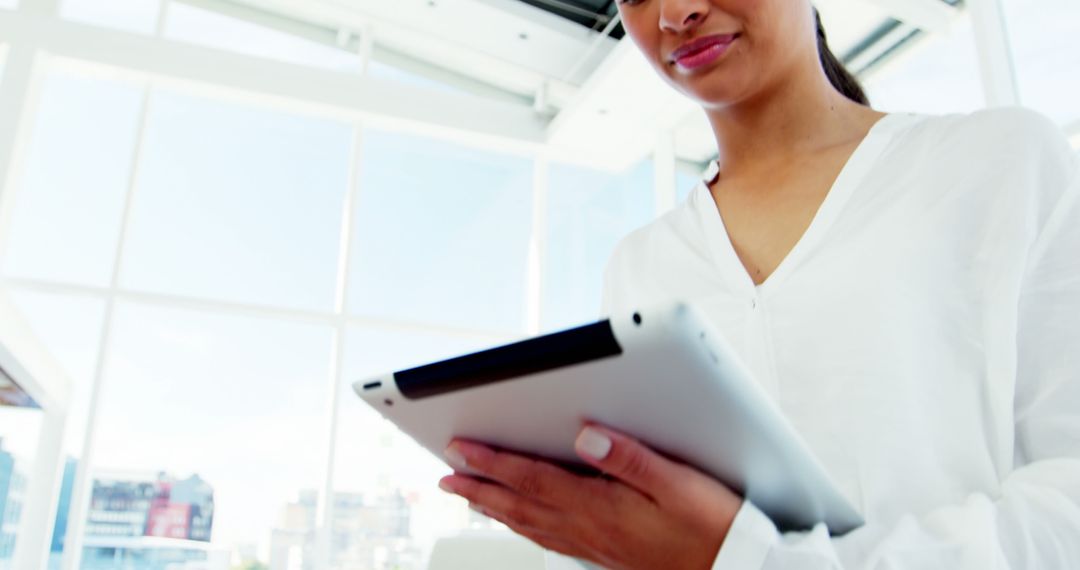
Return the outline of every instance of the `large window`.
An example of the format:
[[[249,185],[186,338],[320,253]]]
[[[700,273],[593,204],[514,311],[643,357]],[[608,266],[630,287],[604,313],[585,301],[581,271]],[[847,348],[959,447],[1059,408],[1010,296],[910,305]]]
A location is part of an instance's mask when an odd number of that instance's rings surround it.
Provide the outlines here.
[[[1042,0],[1037,5],[1021,0],[1004,0],[1007,20],[1021,94],[1022,103],[1045,113],[1062,125],[1068,125],[1080,133],[1080,32],[1080,4],[1074,0]]]
[[[173,92],[157,91],[152,98],[142,147],[137,188],[121,284],[132,289],[253,304],[281,306],[328,311],[333,307],[341,222],[341,210],[348,185],[353,131],[348,125],[239,104],[219,102]]]
[[[227,552],[250,544],[265,549],[284,508],[299,490],[318,488],[325,463],[326,413],[329,400],[332,329],[325,325],[168,308],[125,301],[117,306],[110,344],[96,440],[97,503],[92,503],[86,539],[126,533],[137,546],[146,534],[209,542]],[[162,494],[162,480],[175,488],[165,500],[187,515],[182,505],[198,505],[202,523],[156,531],[154,507],[140,508],[136,502],[109,501],[124,489],[150,485],[152,498]],[[193,481],[202,481],[196,500],[190,490],[182,498],[175,494],[176,481]],[[136,521],[131,527],[109,523],[118,519]],[[98,541],[104,550],[118,545]]]
[[[551,164],[549,175],[547,221],[547,249],[544,267],[542,314],[541,324],[543,329],[549,330],[587,322],[599,318],[603,271],[608,258],[621,238],[634,229],[645,224],[652,219],[655,209],[653,164],[650,158],[623,173],[611,174],[568,164]]]
[[[355,210],[357,232],[353,241],[349,302],[350,312],[357,315],[451,327],[516,333],[524,330],[526,310],[526,264],[531,227],[533,163],[529,158],[472,149],[450,142],[369,130],[363,134],[363,161],[360,179],[361,191]]]
[[[335,480],[335,521],[331,568],[343,570],[358,568],[424,568],[422,563],[437,538],[473,526],[492,526],[472,514],[463,500],[450,496],[438,489],[437,480],[451,471],[442,462],[402,433],[361,400],[352,390],[352,382],[390,371],[406,368],[488,346],[498,341],[494,338],[365,327],[351,327],[347,333],[339,416]],[[380,524],[363,524],[381,513]]]
[[[12,558],[16,539],[19,531],[28,484],[36,454],[37,437],[41,427],[42,411],[35,409],[19,408],[0,405],[0,570],[19,570],[12,567]]]
[[[965,17],[956,21],[948,31],[913,38],[886,67],[875,73],[866,82],[867,94],[875,108],[890,112],[911,112],[937,114],[974,111],[984,106],[985,102],[979,72],[979,63],[970,19]]]
[[[137,84],[97,79],[72,71],[54,71],[45,78],[23,176],[12,192],[14,209],[2,266],[4,273],[12,276],[108,287],[114,264],[124,200],[130,181],[138,118],[141,108],[143,88]]]
[[[76,468],[81,457],[89,408],[89,393],[96,366],[105,306],[104,300],[95,296],[48,293],[16,289],[5,292],[25,318],[30,328],[67,375],[73,389],[64,439],[64,470],[57,508],[57,518],[50,547],[50,569],[59,568],[67,531],[72,488]]]

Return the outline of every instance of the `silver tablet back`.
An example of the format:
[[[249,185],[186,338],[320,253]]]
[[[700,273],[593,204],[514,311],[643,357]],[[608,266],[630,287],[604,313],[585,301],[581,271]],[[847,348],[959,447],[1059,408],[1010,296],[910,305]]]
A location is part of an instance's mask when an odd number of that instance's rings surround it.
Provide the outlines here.
[[[584,421],[593,421],[634,436],[661,452],[709,473],[750,499],[783,530],[802,530],[824,521],[833,535],[843,534],[862,524],[862,518],[833,484],[828,475],[770,398],[764,394],[729,345],[690,304],[679,304],[615,316],[609,320],[354,383],[354,390],[368,403],[438,457],[455,436],[583,467],[572,446]]]

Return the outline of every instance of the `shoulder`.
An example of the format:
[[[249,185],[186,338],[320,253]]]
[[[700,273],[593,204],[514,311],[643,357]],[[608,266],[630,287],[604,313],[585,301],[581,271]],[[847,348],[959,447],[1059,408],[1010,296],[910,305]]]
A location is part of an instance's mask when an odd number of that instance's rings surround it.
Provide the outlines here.
[[[1080,187],[1080,157],[1070,145],[1063,132],[1053,121],[1038,112],[1016,106],[982,110],[966,114],[917,117],[894,138],[892,153],[882,157],[887,162],[882,169],[900,180],[908,196],[929,208],[951,203],[958,208],[939,210],[956,213],[956,224],[982,223],[989,233],[1001,235],[1009,234],[1022,241],[1042,232],[1054,211]]]
[[[696,187],[686,199],[673,209],[665,213],[649,223],[631,232],[620,240],[608,262],[609,271],[615,268],[643,264],[656,259],[657,252],[670,251],[670,246],[676,244],[691,244],[700,242],[693,234],[698,227],[696,207],[701,187]]]
[[[1061,129],[1051,120],[1038,112],[1018,107],[1004,107],[976,111],[971,113],[934,116],[921,116],[895,138],[893,154],[887,157],[914,170],[913,176],[929,176],[939,181],[946,181],[983,189],[981,195],[994,194],[1015,199],[1036,197],[1041,200],[1055,200],[1076,178],[1080,161]],[[996,187],[1002,192],[989,192]]]
[[[687,198],[675,208],[649,223],[629,233],[618,242],[607,262],[604,272],[603,304],[606,314],[615,309],[659,302],[659,298],[679,288],[671,283],[680,281],[679,276],[693,271],[708,259],[707,242],[703,237],[697,209],[704,188],[697,186]]]
[[[1020,107],[1003,107],[976,111],[971,113],[933,116],[924,116],[905,133],[902,138],[934,151],[936,155],[955,159],[966,158],[972,161],[1003,161],[1008,164],[1058,163],[1063,167],[1076,159],[1074,153],[1060,128],[1047,117],[1035,111]]]

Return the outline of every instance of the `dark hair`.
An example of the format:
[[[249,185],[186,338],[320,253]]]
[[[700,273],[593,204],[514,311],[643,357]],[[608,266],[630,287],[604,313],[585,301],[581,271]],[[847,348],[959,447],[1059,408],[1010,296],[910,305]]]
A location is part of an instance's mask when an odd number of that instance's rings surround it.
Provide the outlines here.
[[[844,66],[840,61],[831,51],[828,45],[825,31],[819,14],[815,7],[814,12],[817,29],[817,41],[820,60],[827,77],[830,82],[838,91],[849,99],[863,105],[869,105],[869,101],[858,81]]]

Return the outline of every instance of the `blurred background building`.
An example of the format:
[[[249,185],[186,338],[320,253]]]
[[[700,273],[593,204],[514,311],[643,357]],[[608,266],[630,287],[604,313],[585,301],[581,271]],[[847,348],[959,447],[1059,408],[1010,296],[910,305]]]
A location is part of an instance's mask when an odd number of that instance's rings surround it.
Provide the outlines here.
[[[661,82],[624,37],[612,0],[0,0],[0,349],[0,492],[0,569],[332,570],[422,569],[437,537],[493,525],[435,487],[446,468],[360,403],[348,386],[357,378],[592,320],[598,314],[602,267],[619,238],[683,201],[716,151],[701,111]],[[875,107],[888,111],[955,113],[1002,105],[1025,105],[1048,115],[1080,148],[1080,2],[1065,0],[818,0],[833,49],[863,81]],[[16,346],[31,335],[55,365],[37,385],[16,386]]]

